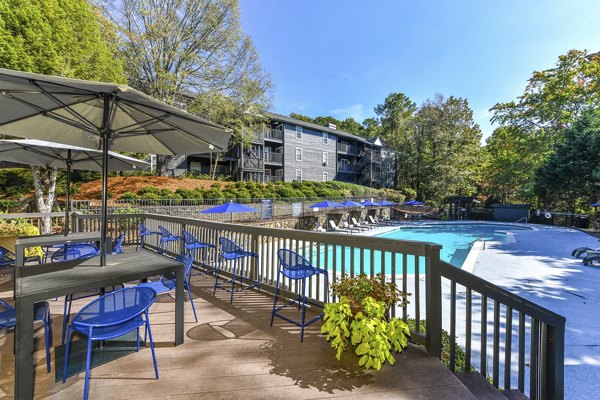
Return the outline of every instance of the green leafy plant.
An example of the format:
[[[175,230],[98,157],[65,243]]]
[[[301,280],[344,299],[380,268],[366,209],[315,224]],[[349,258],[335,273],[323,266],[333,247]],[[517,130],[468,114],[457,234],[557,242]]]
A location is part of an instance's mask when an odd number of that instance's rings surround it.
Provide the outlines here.
[[[394,304],[398,304],[401,308],[408,303],[407,298],[409,294],[400,291],[395,283],[387,282],[384,274],[379,272],[375,277],[371,277],[363,273],[353,277],[345,276],[338,281],[331,284],[331,292],[334,297],[346,297],[350,302],[353,308],[359,308],[363,300],[367,297],[371,297],[376,301],[384,303],[387,309]]]
[[[364,297],[361,302],[362,310],[355,314],[352,312],[351,301],[343,295],[338,302],[326,304],[324,311],[324,322],[321,329],[321,333],[327,334],[327,339],[336,353],[336,358],[339,360],[349,344],[355,347],[354,353],[359,357],[359,365],[367,369],[373,368],[379,371],[386,360],[390,365],[394,365],[396,361],[391,351],[401,352],[407,345],[410,332],[407,324],[396,318],[386,319],[388,305],[382,301],[378,301],[369,296]]]

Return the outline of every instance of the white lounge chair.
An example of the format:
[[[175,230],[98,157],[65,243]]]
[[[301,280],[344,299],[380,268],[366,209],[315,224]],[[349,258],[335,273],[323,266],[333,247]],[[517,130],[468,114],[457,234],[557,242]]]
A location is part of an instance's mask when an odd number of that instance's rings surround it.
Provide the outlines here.
[[[362,230],[370,230],[371,228],[371,226],[357,222],[356,218],[352,217],[351,220],[354,226],[361,229]]]
[[[351,231],[349,230],[338,227],[333,220],[329,220],[330,230],[331,231],[336,232],[351,233]]]

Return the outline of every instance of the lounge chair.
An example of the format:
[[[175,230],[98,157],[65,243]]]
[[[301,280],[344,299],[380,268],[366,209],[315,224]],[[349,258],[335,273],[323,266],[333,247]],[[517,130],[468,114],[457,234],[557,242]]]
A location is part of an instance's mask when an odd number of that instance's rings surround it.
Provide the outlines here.
[[[369,224],[365,221],[359,222],[355,219],[357,218],[352,217],[351,219],[354,225],[358,227],[359,226],[366,230],[369,230],[373,228],[373,226]]]
[[[593,252],[600,252],[600,248],[594,249],[595,248],[585,247],[580,247],[575,249],[572,252],[572,256],[579,258],[582,256],[584,256],[580,258],[586,258],[589,254],[586,253]]]
[[[588,265],[592,265],[595,263],[600,263],[600,251],[589,251],[587,256],[583,260],[583,264],[587,266]]]
[[[319,232],[326,232],[326,229],[322,227],[322,225],[318,222],[317,221],[315,228],[316,231]]]
[[[348,222],[347,221],[343,221],[341,224],[343,229],[346,229],[351,231],[352,233],[357,232],[362,232],[363,230],[363,229],[358,227],[354,227],[353,225],[348,224]]]
[[[369,215],[368,218],[369,222],[368,222],[370,225],[378,227],[384,225],[374,220],[373,216]]]
[[[352,233],[350,230],[344,229],[337,226],[333,220],[329,220],[330,231],[336,232],[351,233]]]

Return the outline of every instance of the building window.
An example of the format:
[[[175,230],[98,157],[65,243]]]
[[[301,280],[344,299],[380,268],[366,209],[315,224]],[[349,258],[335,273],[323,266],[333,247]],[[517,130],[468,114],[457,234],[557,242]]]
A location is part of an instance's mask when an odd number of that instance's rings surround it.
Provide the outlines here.
[[[323,182],[329,181],[328,180],[328,172],[323,172],[322,177]]]
[[[328,133],[324,132],[323,133],[323,145],[327,145],[328,143]]]
[[[296,139],[302,139],[302,127],[298,126],[296,126]]]
[[[327,152],[323,152],[322,162],[324,166],[328,165],[328,154]]]
[[[296,180],[298,181],[302,181],[302,170],[298,169],[296,171]]]
[[[302,148],[298,148],[297,146],[296,151],[296,161],[302,161]]]

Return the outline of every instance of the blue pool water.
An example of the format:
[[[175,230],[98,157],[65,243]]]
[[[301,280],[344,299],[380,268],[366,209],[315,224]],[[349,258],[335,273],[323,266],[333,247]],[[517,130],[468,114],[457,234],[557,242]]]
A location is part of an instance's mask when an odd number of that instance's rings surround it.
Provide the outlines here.
[[[430,242],[442,245],[440,258],[459,268],[461,267],[469,252],[472,243],[479,239],[490,241],[506,241],[507,237],[506,231],[527,230],[531,228],[507,225],[478,223],[480,224],[449,223],[445,224],[417,225],[404,227],[376,236],[382,238]],[[352,265],[360,265],[361,249],[335,248],[328,247],[328,251],[321,250],[318,255],[314,255],[313,261],[320,265],[327,265],[331,268],[334,257],[337,271],[343,269],[349,273]],[[387,252],[383,258],[381,252],[375,250],[371,256],[371,251],[365,249],[362,254],[363,260],[363,271],[353,271],[357,273],[375,273],[384,272],[390,275],[392,267],[392,255]],[[425,273],[425,261],[423,256],[416,260],[414,256],[407,256],[407,274],[414,274],[418,263],[419,273]],[[402,254],[396,254],[396,273],[400,274],[403,269],[403,258]],[[371,270],[371,261],[374,266]],[[381,271],[384,265],[386,270]]]

